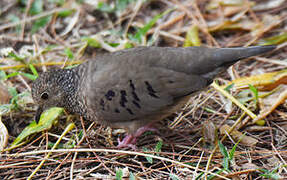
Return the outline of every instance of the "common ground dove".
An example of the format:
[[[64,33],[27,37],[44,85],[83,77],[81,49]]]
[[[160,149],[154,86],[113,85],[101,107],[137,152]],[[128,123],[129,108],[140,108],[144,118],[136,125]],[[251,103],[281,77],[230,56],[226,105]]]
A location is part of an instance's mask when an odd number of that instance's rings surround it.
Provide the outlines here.
[[[163,119],[181,108],[188,100],[192,94],[203,89],[209,85],[217,74],[239,60],[273,50],[276,46],[252,46],[254,47],[222,48],[192,47],[183,48],[163,47],[141,47],[128,49],[102,55],[93,60],[89,60],[74,68],[68,69],[55,69],[41,74],[33,84],[32,89],[32,95],[34,100],[39,106],[35,116],[37,122],[42,112],[48,108],[56,106],[65,108],[68,112],[81,115],[87,120],[93,120],[113,128],[122,128],[127,130],[127,136],[119,143],[118,147],[134,147],[137,138],[144,132],[148,130],[152,130],[151,125],[157,121]]]

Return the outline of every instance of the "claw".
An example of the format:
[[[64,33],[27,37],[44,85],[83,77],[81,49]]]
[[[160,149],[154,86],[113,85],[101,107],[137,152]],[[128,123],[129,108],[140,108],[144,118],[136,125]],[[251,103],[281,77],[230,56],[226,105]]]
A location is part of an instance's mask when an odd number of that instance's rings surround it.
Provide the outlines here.
[[[117,148],[122,148],[129,147],[134,150],[136,150],[136,146],[135,145],[136,141],[136,137],[135,137],[131,135],[128,135],[121,141],[118,137],[117,141],[118,139],[118,143]]]

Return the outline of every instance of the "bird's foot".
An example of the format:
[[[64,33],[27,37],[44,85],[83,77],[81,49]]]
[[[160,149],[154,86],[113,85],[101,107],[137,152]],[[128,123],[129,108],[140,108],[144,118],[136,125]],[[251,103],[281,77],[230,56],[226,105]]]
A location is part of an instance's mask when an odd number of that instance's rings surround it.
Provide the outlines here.
[[[149,126],[151,125],[146,125],[148,126],[144,126],[140,128],[136,131],[134,135],[135,137],[139,137],[144,133],[148,131],[155,132],[159,133],[158,132],[158,129],[151,127]]]
[[[133,149],[134,150],[136,150],[136,146],[135,146],[137,138],[143,134],[145,132],[149,131],[158,132],[158,130],[149,126],[145,126],[140,128],[133,134],[127,134],[125,138],[121,141],[118,137],[118,143],[117,148],[122,148],[129,147]]]
[[[135,145],[136,141],[136,137],[135,137],[132,135],[128,135],[130,134],[126,135],[124,139],[122,140],[118,139],[120,138],[117,139],[118,143],[117,148],[122,148],[129,147],[134,150],[136,150],[136,146]]]

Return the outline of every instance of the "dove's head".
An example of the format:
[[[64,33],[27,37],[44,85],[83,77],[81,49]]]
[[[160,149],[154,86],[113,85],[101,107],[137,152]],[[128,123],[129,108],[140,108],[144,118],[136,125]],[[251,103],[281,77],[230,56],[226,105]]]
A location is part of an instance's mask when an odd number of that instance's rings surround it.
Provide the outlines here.
[[[54,69],[47,72],[42,73],[33,83],[32,86],[32,96],[34,101],[38,106],[38,108],[36,112],[35,119],[37,123],[39,122],[41,113],[47,109],[51,107],[63,107],[65,108],[69,102],[75,91],[74,73],[73,70],[69,69]]]

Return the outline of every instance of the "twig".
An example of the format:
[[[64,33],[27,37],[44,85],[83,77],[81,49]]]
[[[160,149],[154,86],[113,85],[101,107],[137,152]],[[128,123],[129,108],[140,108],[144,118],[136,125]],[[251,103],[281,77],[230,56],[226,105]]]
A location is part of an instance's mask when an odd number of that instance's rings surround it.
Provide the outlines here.
[[[60,138],[58,139],[54,145],[51,150],[54,150],[58,145],[62,139],[63,135],[64,136],[76,126],[74,125],[76,124],[72,123],[68,125],[65,130],[62,134]],[[30,175],[27,179],[30,180],[37,172],[42,166],[52,153],[53,152],[48,152],[48,153],[45,157],[37,167]]]
[[[213,87],[218,91],[228,98],[230,100],[245,112],[253,119],[256,119],[257,117],[257,116],[242,104],[231,95],[226,91],[220,87],[214,82],[210,85]]]
[[[165,161],[176,164],[180,166],[181,166],[195,170],[197,168],[190,165],[180,162],[170,159],[163,157],[158,156],[146,153],[141,152],[129,151],[120,150],[108,149],[56,149],[52,150],[43,150],[26,152],[24,153],[8,154],[5,156],[12,157],[16,157],[32,155],[47,153],[57,153],[64,152],[68,153],[73,152],[99,152],[104,153],[102,152],[109,153],[116,153],[134,155],[146,157],[149,157],[160,160]],[[213,175],[220,178],[227,180],[229,180],[229,178],[225,178],[227,177],[211,172],[208,172],[204,170],[200,169],[197,169],[198,171]],[[154,152],[149,152],[152,153],[156,153]]]
[[[20,36],[22,41],[24,39],[25,27],[27,17],[32,4],[34,1],[35,0],[28,0],[28,3],[26,0],[27,4],[25,10],[25,11],[22,23],[21,24],[21,31]]]
[[[24,20],[24,19],[17,22],[13,22],[5,24],[1,26],[0,27],[0,31],[2,31],[6,29],[14,27],[23,23],[28,23],[38,19],[41,18],[51,15],[55,13],[57,13],[63,11],[72,10],[72,8],[55,8],[55,9],[45,12],[42,13],[31,17]]]

